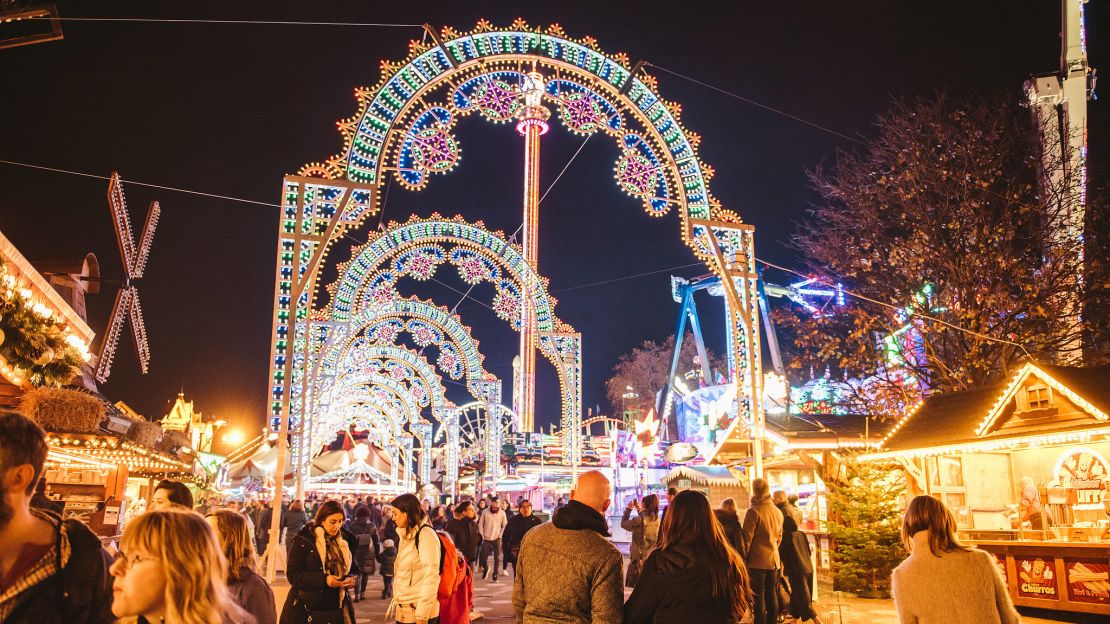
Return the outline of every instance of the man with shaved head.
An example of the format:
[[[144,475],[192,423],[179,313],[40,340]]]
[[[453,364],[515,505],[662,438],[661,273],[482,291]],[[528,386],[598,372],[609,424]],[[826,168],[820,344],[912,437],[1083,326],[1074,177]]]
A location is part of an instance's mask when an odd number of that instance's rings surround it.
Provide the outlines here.
[[[517,623],[525,624],[557,622],[563,624],[621,624],[623,615],[623,556],[609,540],[608,524],[604,515],[610,504],[611,486],[606,476],[596,470],[579,475],[568,504],[556,510],[551,521],[528,531],[525,535],[519,551],[513,595],[513,604]]]

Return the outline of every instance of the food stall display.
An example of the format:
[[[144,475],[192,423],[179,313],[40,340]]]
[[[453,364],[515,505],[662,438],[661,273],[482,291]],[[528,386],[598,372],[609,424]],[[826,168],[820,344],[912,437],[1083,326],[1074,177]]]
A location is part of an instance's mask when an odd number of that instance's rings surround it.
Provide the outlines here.
[[[168,453],[143,446],[114,435],[92,434],[66,434],[48,433],[47,442],[52,451],[45,472],[49,488],[54,498],[64,503],[63,516],[81,519],[99,536],[112,537],[120,534],[127,518],[143,512],[157,481],[166,478],[192,483],[200,477],[191,460],[185,460]]]
[[[1016,605],[1110,615],[1110,461],[1110,367],[1085,369],[1029,364],[1003,385],[930,397],[898,421],[879,449],[863,456],[863,460],[897,461],[905,471],[910,495],[929,494],[943,501],[956,515],[961,537],[994,555]]]
[[[50,497],[62,504],[62,516],[81,520],[102,538],[111,538],[120,534],[128,517],[144,510],[154,483],[164,478],[195,483],[203,475],[190,455],[165,451],[161,429],[157,424],[144,421],[132,421],[100,397],[84,391],[64,388],[33,388],[21,396],[20,410],[46,429],[49,452],[44,472]]]

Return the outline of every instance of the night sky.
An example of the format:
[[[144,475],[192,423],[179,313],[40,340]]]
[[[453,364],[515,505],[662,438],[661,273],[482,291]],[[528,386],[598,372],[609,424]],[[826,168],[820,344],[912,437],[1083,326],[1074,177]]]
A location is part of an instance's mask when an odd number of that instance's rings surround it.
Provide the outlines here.
[[[401,60],[418,28],[67,22],[63,41],[0,51],[0,158],[107,176],[114,169],[127,179],[276,203],[282,176],[342,148],[334,122],[355,112],[354,88],[377,84],[379,59]],[[469,30],[480,17],[504,27],[519,15],[531,24],[560,23],[570,37],[594,36],[603,50],[649,61],[854,137],[871,136],[874,118],[895,99],[935,93],[1017,92],[1029,74],[1056,71],[1059,55],[1059,5],[1055,2],[851,2],[704,3],[691,1],[654,3],[320,2],[58,3],[62,16],[424,23]],[[135,227],[140,228],[149,200],[158,199],[163,211],[146,276],[139,286],[154,358],[149,376],[140,374],[127,331],[105,394],[159,418],[182,387],[201,410],[249,427],[262,425],[265,409],[278,209],[125,185]],[[678,216],[653,219],[616,187],[611,170],[618,151],[610,139],[592,138],[541,207],[540,266],[559,302],[557,313],[585,336],[584,406],[606,405],[603,383],[618,356],[645,339],[662,339],[673,329],[677,307],[670,297],[668,274],[691,276],[706,272],[696,267],[662,271],[696,262],[680,238]],[[804,173],[853,143],[656,70],[662,97],[682,103],[684,125],[702,135],[701,156],[717,173],[711,187],[716,197],[756,227],[758,255],[771,261],[798,264],[786,241],[814,197]],[[107,279],[123,275],[101,181],[0,165],[0,228],[30,259],[95,252]],[[522,141],[510,125],[496,126],[472,115],[456,127],[463,155],[460,167],[418,194],[393,184],[383,213],[387,222],[440,211],[511,233],[520,225]],[[518,339],[506,324],[477,302],[465,301],[457,309],[482,344],[488,370],[508,381]],[[548,186],[582,142],[554,123],[542,146],[542,186]],[[1088,5],[1088,40],[1092,66],[1108,66],[1105,1]],[[558,419],[557,379],[553,368],[540,356],[537,405],[539,423]],[[1096,173],[1109,152],[1103,103],[1091,104],[1091,160]],[[710,348],[722,351],[720,299],[700,302]],[[418,286],[403,281],[401,294],[420,294],[450,308],[460,296],[441,285]],[[99,332],[106,322],[115,291],[111,286],[90,301],[90,324]],[[464,285],[443,269],[437,277],[457,289]],[[379,222],[374,216],[355,237],[362,241]],[[329,256],[332,263],[350,257],[342,244]],[[652,271],[656,274],[598,285],[594,283]],[[461,403],[464,389],[450,384],[447,394]],[[488,303],[491,294],[478,288],[473,295]]]

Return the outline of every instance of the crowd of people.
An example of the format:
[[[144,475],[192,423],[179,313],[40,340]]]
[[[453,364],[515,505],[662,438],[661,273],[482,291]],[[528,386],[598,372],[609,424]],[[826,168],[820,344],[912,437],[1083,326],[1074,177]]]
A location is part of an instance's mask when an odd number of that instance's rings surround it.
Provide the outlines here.
[[[475,573],[495,583],[512,565],[514,620],[523,623],[777,623],[783,610],[793,620],[820,622],[813,605],[811,557],[794,500],[754,478],[750,505],[740,519],[735,501],[727,499],[715,510],[701,492],[668,490],[665,508],[654,494],[628,504],[619,523],[633,535],[628,566],[612,541],[606,516],[612,500],[611,484],[600,471],[581,473],[568,500],[560,500],[549,523],[534,515],[531,501],[496,499],[465,500],[449,509],[405,493],[387,502],[371,497],[340,500],[314,496],[280,506],[289,590],[279,614],[272,589],[260,575],[257,553],[265,551],[273,515],[268,506],[209,498],[196,504],[188,487],[172,480],[158,483],[147,512],[129,519],[116,551],[110,555],[90,529],[76,519],[63,520],[40,486],[47,449],[45,433],[32,421],[12,411],[0,414],[0,622],[101,624],[105,622],[191,624],[355,624],[355,603],[366,599],[367,580],[376,573],[383,578],[382,600],[389,600],[387,618],[401,624],[466,624],[473,618]],[[895,570],[891,585],[902,622],[976,621],[1008,624],[1020,621],[990,556],[956,540],[953,514],[934,498],[919,496],[909,503],[901,533],[911,556]]]

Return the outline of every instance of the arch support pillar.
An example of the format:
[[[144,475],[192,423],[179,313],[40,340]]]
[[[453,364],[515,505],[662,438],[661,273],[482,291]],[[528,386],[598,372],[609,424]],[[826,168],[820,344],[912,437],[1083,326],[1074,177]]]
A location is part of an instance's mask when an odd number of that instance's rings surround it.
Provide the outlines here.
[[[414,438],[412,434],[404,433],[402,440],[402,450],[401,448],[403,474],[402,479],[402,484],[407,492],[413,490],[413,454]]]
[[[425,486],[429,484],[431,480],[432,454],[432,431],[433,427],[431,423],[426,421],[421,421],[413,425],[414,433],[420,442],[419,471],[419,481],[421,485]]]
[[[500,418],[498,412],[502,394],[501,382],[496,380],[485,380],[480,383],[481,393],[481,399],[484,405],[486,420],[485,424],[486,446],[484,450],[485,460],[485,472],[495,486],[500,476],[500,461],[502,441]]]
[[[550,332],[540,334],[539,344],[541,350],[557,369],[562,392],[561,401],[561,427],[563,435],[563,451],[575,475],[582,458],[581,440],[582,404],[581,378],[582,372],[582,338],[580,333],[572,332]]]
[[[737,420],[731,427],[743,426],[750,428],[754,476],[763,477],[763,443],[765,423],[762,402],[762,372],[758,299],[758,277],[755,266],[754,245],[754,227],[747,224],[691,219],[687,223],[687,239],[697,253],[708,260],[708,264],[720,278],[725,293],[726,303],[730,374],[736,386],[737,400]],[[714,449],[707,460],[711,463],[718,449]],[[722,434],[722,441],[729,436]]]
[[[460,454],[459,443],[459,414],[457,409],[451,408],[439,408],[433,412],[446,433],[446,443],[444,453],[444,472],[443,491],[450,494],[456,499],[458,495]]]

